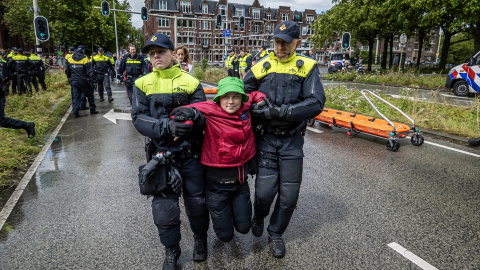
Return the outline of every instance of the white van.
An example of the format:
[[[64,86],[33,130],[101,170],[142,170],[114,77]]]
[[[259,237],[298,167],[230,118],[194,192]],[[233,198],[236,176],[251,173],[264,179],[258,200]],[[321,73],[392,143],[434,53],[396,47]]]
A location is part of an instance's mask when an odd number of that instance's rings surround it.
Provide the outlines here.
[[[344,66],[350,66],[350,62],[349,53],[336,52],[334,53],[330,53],[328,60],[328,73],[332,73],[343,70],[342,69],[342,64],[346,65]]]
[[[466,63],[457,66],[453,68],[449,71],[448,76],[446,82],[446,88],[449,89],[453,88],[453,93],[458,96],[467,96],[471,93],[480,93],[480,51],[470,57],[469,57]]]

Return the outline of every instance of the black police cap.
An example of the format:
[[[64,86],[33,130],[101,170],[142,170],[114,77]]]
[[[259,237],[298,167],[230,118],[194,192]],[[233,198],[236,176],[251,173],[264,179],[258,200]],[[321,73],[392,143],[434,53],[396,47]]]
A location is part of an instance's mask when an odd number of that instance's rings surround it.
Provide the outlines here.
[[[34,49],[30,49],[30,52],[33,53],[34,53],[35,50]]]
[[[290,21],[284,21],[279,24],[275,29],[274,33],[273,38],[279,38],[285,41],[286,42],[290,42],[294,39],[299,39],[300,37],[300,28],[296,22]]]
[[[172,49],[170,50],[174,51],[174,46],[172,42],[168,36],[164,34],[160,33],[156,33],[149,38],[146,44],[142,49],[142,53],[148,53],[149,48],[154,45],[159,46],[163,48]]]
[[[67,49],[70,51],[74,51],[75,49],[76,48],[72,46]]]
[[[103,52],[105,50],[101,47],[99,47],[98,50],[99,52]]]

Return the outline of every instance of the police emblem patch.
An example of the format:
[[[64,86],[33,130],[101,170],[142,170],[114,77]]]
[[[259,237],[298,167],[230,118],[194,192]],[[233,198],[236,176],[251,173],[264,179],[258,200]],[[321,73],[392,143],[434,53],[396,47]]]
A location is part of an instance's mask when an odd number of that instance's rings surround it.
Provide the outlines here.
[[[152,42],[153,42],[158,38],[155,36],[151,36],[153,37],[149,40]]]
[[[281,31],[282,29],[282,31],[286,29],[286,27],[284,23],[280,28]]]
[[[243,121],[246,121],[248,118],[248,111],[249,110],[245,111],[240,115],[240,119]]]

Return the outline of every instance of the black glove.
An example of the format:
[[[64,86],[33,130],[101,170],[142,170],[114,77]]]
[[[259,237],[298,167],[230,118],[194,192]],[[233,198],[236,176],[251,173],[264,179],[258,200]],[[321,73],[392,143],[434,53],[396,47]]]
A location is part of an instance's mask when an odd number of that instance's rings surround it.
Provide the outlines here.
[[[286,118],[287,111],[288,107],[287,105],[283,104],[279,107],[273,105],[268,98],[264,98],[264,100],[267,105],[268,106],[262,105],[262,102],[253,107],[251,113],[253,117],[260,119],[265,119],[270,120],[275,119],[279,119],[281,120]]]
[[[169,121],[169,129],[173,136],[178,137],[184,137],[189,134],[192,130],[192,124],[188,124],[177,121],[173,119]]]
[[[173,191],[180,197],[182,193],[182,179],[180,174],[177,168],[173,167],[174,166],[169,166],[170,168],[170,180],[169,184],[171,185]]]
[[[177,107],[171,112],[170,116],[174,116],[174,120],[181,122],[188,120],[193,120],[195,116],[196,113],[194,108],[188,107]]]

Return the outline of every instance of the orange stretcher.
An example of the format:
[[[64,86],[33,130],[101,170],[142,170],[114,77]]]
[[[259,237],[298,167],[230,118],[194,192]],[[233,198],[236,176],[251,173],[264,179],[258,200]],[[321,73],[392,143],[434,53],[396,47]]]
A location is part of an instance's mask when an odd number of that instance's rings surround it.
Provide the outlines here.
[[[415,126],[414,121],[399,109],[385,100],[368,90],[362,90],[361,93],[367,100],[379,115],[384,119],[380,119],[348,112],[326,108],[317,116],[313,119],[329,125],[348,129],[347,134],[350,135],[354,132],[367,134],[388,139],[387,145],[387,149],[391,151],[396,151],[399,149],[400,145],[397,138],[405,138],[408,132],[413,132],[411,139],[411,143],[416,146],[422,145],[424,141],[423,137]],[[383,115],[375,106],[366,95],[366,93],[370,94],[395,109],[412,122],[412,127],[400,123],[392,122]],[[313,125],[314,121],[309,123]]]
[[[205,94],[216,94],[218,93],[217,88],[218,87],[204,87],[203,89]]]

